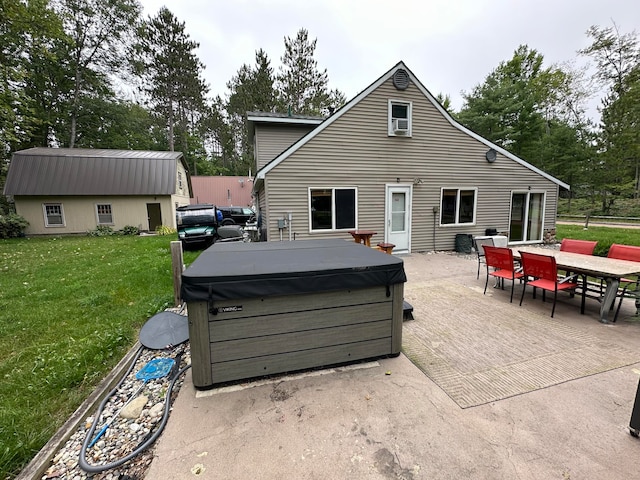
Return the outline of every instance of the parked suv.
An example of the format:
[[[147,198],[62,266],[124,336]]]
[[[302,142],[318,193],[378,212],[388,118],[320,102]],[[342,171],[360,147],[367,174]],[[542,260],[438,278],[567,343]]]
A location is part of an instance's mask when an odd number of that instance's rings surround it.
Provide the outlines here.
[[[255,214],[253,210],[247,207],[228,207],[218,206],[217,208],[222,214],[223,218],[220,222],[221,225],[233,225],[235,224],[245,226],[247,222],[255,222]]]
[[[218,224],[218,216],[215,206],[210,204],[198,204],[194,205],[188,205],[176,208],[176,223],[178,232],[178,236],[184,247],[195,245],[207,247],[214,243]]]

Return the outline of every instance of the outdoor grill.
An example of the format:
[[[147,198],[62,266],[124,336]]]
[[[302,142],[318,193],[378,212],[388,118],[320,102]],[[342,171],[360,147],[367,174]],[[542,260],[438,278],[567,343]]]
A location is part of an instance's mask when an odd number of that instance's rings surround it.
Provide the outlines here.
[[[182,298],[187,302],[193,382],[197,388],[206,388],[216,384],[269,375],[399,354],[401,350],[403,310],[403,289],[406,278],[401,259],[349,241],[333,239],[307,241],[215,244],[203,252],[182,275]]]

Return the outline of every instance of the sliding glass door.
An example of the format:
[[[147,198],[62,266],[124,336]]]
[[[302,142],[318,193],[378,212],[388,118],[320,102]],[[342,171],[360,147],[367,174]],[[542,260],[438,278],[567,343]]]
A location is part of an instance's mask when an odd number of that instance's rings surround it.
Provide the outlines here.
[[[541,241],[543,234],[544,208],[544,193],[528,192],[513,192],[511,202],[510,230],[509,235],[509,242],[516,242]]]

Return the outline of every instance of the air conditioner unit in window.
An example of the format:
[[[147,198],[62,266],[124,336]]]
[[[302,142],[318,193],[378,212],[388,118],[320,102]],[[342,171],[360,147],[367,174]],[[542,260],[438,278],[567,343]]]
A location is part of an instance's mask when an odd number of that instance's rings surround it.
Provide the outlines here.
[[[403,119],[397,118],[399,119],[393,119],[392,122],[393,130],[395,134],[398,134],[403,135],[407,133],[408,133],[409,127],[409,123],[408,119]]]

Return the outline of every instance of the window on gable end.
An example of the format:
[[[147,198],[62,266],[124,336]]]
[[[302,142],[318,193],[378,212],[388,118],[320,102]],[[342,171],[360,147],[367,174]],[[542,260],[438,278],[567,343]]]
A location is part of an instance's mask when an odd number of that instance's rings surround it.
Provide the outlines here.
[[[412,130],[412,103],[410,102],[394,100],[389,100],[388,125],[388,136],[401,136],[410,137]]]

